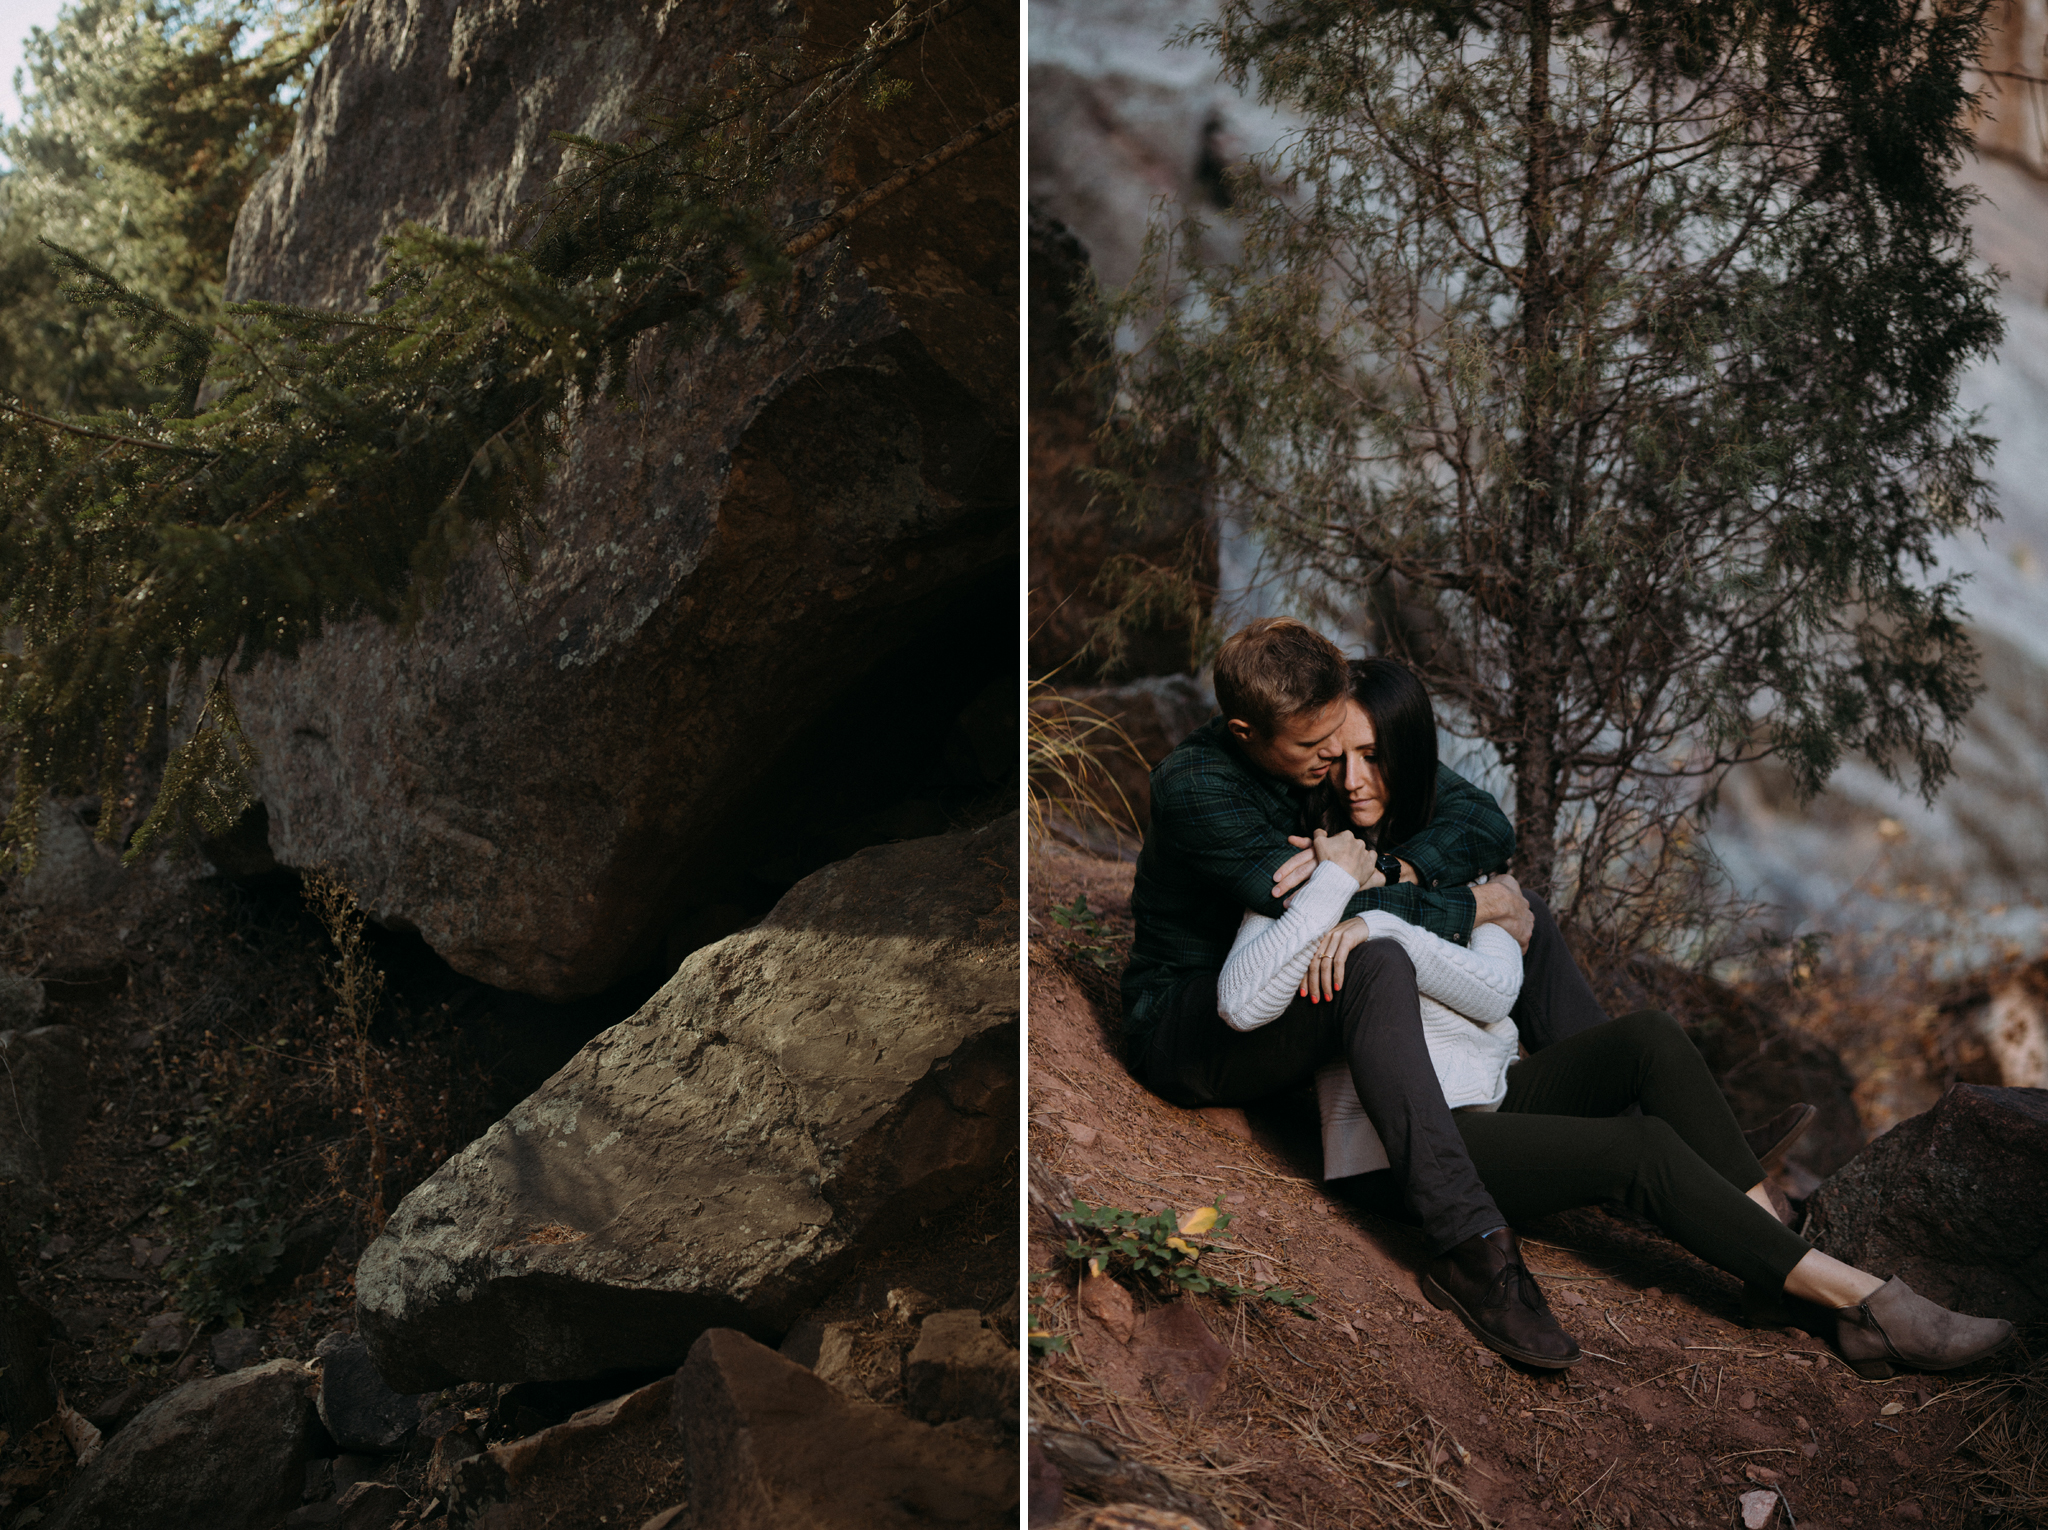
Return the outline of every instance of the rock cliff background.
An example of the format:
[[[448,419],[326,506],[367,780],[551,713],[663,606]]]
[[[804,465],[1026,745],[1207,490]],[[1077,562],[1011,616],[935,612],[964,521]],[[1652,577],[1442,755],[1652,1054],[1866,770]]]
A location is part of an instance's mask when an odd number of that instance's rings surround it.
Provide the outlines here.
[[[371,621],[333,632],[292,666],[267,666],[241,685],[241,711],[258,751],[268,853],[285,866],[331,865],[382,924],[416,930],[452,967],[496,985],[559,999],[600,991],[647,962],[760,913],[801,874],[865,844],[944,826],[949,814],[1014,782],[1012,732],[988,661],[1007,643],[1015,575],[1015,190],[971,156],[914,185],[807,268],[795,321],[780,329],[756,313],[743,337],[682,356],[651,335],[635,355],[631,402],[590,408],[543,504],[533,578],[515,582],[489,547],[476,549],[411,639]],[[615,137],[777,22],[778,7],[511,1],[411,0],[362,6],[341,32],[308,93],[295,142],[245,204],[229,261],[232,297],[347,307],[379,271],[378,237],[410,218],[484,240],[501,238],[562,164],[556,131]],[[825,183],[792,192],[795,203],[869,185],[1009,102],[1015,47],[1004,6],[970,6],[921,52],[922,88],[840,144]],[[830,0],[803,8],[811,45],[846,46],[886,7]]]

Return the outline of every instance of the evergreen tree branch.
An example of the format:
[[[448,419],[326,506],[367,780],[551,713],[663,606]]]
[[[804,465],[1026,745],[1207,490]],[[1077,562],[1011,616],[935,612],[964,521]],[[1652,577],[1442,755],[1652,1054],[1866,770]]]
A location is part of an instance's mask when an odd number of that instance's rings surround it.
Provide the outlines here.
[[[178,446],[168,443],[101,431],[48,416],[20,405],[0,400],[0,410],[72,436],[189,458],[204,458],[213,455],[205,450]]]
[[[794,261],[852,225],[861,216],[960,155],[994,137],[1018,121],[1021,109],[1015,102],[890,177],[865,190],[806,233],[782,246],[784,258]]]

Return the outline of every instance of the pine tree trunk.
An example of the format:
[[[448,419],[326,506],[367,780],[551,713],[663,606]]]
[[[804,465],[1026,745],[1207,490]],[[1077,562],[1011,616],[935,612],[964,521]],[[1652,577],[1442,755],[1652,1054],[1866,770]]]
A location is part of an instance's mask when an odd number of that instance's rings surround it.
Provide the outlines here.
[[[1515,574],[1509,661],[1513,731],[1507,752],[1515,784],[1517,851],[1514,870],[1528,890],[1549,897],[1555,861],[1558,773],[1554,750],[1560,712],[1559,626],[1552,603],[1550,574],[1559,535],[1557,383],[1561,369],[1556,329],[1560,278],[1550,245],[1554,228],[1555,132],[1550,93],[1551,0],[1528,0],[1526,7],[1529,75],[1525,130],[1523,334],[1520,469],[1512,553]]]

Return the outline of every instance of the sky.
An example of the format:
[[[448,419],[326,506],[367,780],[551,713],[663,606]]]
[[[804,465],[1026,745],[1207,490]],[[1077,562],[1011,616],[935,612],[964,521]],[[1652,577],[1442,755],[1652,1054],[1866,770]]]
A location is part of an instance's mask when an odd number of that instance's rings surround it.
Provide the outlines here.
[[[11,124],[19,118],[19,101],[13,88],[13,76],[21,64],[23,43],[32,27],[52,28],[63,0],[0,0],[0,117]]]

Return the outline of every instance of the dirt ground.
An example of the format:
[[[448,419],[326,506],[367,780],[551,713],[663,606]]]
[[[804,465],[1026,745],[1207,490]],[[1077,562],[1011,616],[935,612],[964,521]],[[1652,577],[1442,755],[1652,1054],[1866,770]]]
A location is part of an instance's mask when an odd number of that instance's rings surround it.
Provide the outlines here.
[[[1537,1373],[1500,1360],[1422,1298],[1415,1275],[1423,1250],[1411,1230],[1333,1200],[1320,1183],[1311,1100],[1291,1104],[1305,1126],[1273,1112],[1182,1111],[1153,1098],[1129,1077],[1104,1034],[1129,933],[1130,867],[1049,846],[1032,863],[1029,1138],[1033,1155],[1087,1204],[1185,1211],[1220,1199],[1233,1222],[1208,1240],[1204,1273],[1313,1293],[1313,1319],[1258,1302],[1184,1296],[1229,1355],[1205,1404],[1186,1379],[1188,1346],[1151,1342],[1148,1321],[1127,1341],[1076,1298],[1076,1271],[1046,1218],[1033,1214],[1029,1256],[1041,1324],[1071,1345],[1032,1363],[1031,1416],[1042,1427],[1082,1430],[1211,1504],[1237,1526],[1498,1525],[1510,1528],[1740,1525],[1743,1492],[1780,1491],[1779,1520],[1808,1530],[2021,1524],[1983,1503],[1986,1464],[1964,1445],[2029,1361],[2024,1342],[1973,1373],[1864,1382],[1808,1334],[1743,1328],[1738,1284],[1645,1226],[1593,1208],[1522,1229],[1531,1266],[1587,1357],[1569,1372]]]

